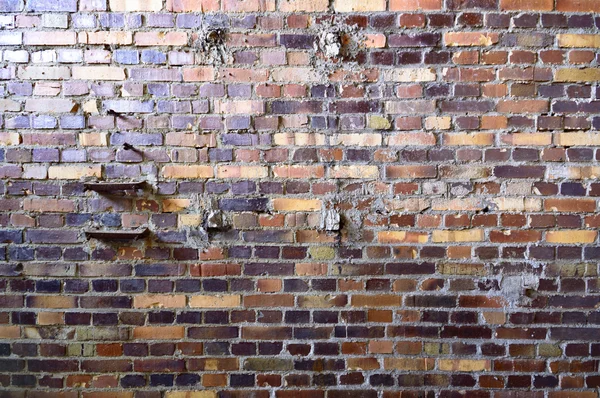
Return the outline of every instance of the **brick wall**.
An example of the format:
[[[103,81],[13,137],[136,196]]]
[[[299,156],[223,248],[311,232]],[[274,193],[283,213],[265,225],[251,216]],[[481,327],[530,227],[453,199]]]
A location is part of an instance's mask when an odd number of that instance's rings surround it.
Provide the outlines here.
[[[600,132],[599,55],[600,0],[51,0],[0,0],[0,242],[0,397],[119,398],[415,398],[598,398],[600,349],[600,292],[597,199],[600,195]],[[146,182],[142,189],[102,189],[85,183]],[[134,241],[122,233],[147,229],[149,234]],[[119,242],[96,236],[99,231],[121,234]]]

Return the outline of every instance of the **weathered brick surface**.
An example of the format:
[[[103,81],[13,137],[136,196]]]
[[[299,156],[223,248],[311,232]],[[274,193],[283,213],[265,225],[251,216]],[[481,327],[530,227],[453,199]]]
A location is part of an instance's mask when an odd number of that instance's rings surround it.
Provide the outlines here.
[[[599,217],[600,137],[600,0],[0,0],[0,397],[129,398],[598,398],[600,347]],[[85,231],[137,231],[149,228],[149,235],[137,240],[106,241],[88,237]],[[145,181],[143,189],[102,192],[86,189],[85,183]]]

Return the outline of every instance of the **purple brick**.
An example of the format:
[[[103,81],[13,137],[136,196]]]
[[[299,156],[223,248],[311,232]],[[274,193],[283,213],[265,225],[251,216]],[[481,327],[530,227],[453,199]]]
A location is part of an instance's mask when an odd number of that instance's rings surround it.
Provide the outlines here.
[[[148,64],[165,64],[167,59],[167,57],[165,53],[160,51],[154,50],[143,50],[141,59],[143,63]]]
[[[10,119],[6,119],[5,124],[6,129],[23,129],[30,128],[30,120],[29,116],[18,116]]]
[[[81,149],[65,149],[67,150],[63,150],[61,154],[61,158],[63,162],[85,162],[86,160],[86,154],[85,150]]]
[[[32,158],[34,162],[59,162],[59,150],[52,148],[33,148]]]
[[[77,12],[77,0],[27,0],[27,11],[42,12]]]
[[[19,12],[23,10],[24,5],[24,1],[22,0],[0,0],[0,12]]]
[[[102,13],[99,17],[99,22],[101,27],[112,28],[123,28],[125,25],[125,17],[123,14],[111,13]]]
[[[128,65],[132,65],[139,64],[139,52],[134,50],[116,50],[113,54],[113,59],[118,63]]]
[[[38,129],[52,129],[56,128],[58,123],[56,118],[55,118],[51,116],[44,115],[40,115],[42,116],[34,116],[33,119],[33,128]]]
[[[176,24],[178,28],[195,28],[199,27],[202,23],[202,19],[200,15],[194,14],[178,14],[176,20]]]
[[[174,18],[173,14],[168,14],[150,13],[147,18],[146,26],[151,27],[160,27],[165,28],[174,27]]]
[[[64,115],[66,116],[62,116],[60,120],[60,124],[63,129],[83,129],[85,126],[85,118],[84,116],[72,115]]]
[[[79,231],[63,230],[30,230],[26,232],[27,241],[33,243],[53,243],[57,244],[62,243],[74,243],[78,241]]]

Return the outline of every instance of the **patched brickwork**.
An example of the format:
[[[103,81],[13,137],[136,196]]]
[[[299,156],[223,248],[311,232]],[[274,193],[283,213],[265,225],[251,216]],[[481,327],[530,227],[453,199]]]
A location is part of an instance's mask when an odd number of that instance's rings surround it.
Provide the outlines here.
[[[598,398],[600,355],[599,215],[600,79],[600,0],[0,0],[0,398]]]

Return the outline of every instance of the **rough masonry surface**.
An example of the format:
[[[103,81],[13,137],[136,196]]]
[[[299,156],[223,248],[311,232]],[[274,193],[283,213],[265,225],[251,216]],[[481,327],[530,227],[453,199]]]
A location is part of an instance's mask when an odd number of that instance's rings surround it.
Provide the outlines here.
[[[0,398],[597,398],[600,385],[600,296],[599,261],[600,133],[600,0],[0,0]],[[144,182],[140,190],[98,184]]]

